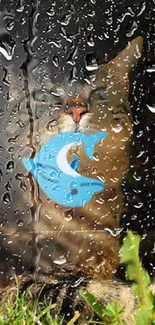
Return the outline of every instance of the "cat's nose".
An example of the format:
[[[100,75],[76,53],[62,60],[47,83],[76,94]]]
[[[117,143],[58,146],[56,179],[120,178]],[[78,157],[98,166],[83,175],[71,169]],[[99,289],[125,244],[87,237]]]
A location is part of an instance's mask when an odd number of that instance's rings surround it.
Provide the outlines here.
[[[88,111],[87,109],[87,105],[81,105],[80,103],[77,103],[73,104],[73,106],[69,107],[67,111],[69,115],[70,114],[71,114],[74,121],[77,123],[79,122],[83,114],[84,114]]]

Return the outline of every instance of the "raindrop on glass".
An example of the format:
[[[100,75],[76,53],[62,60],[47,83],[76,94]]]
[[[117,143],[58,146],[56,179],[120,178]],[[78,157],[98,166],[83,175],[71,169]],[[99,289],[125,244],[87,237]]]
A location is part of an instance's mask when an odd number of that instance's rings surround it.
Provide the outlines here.
[[[24,225],[24,221],[22,220],[18,220],[17,222],[17,226],[20,227],[22,227]]]
[[[92,33],[88,35],[87,39],[87,43],[90,47],[94,47],[95,45],[94,37]]]
[[[58,265],[64,265],[62,264],[66,263],[67,260],[66,259],[64,256],[60,256],[58,259],[54,259],[53,262]]]
[[[53,63],[55,67],[59,67],[59,57],[55,54],[53,57]]]
[[[87,54],[86,57],[85,61],[86,63],[86,67],[87,71],[93,71],[97,69],[98,69],[98,64],[96,59],[93,54]]]
[[[10,192],[8,192],[4,193],[4,195],[2,197],[2,199],[5,204],[9,204],[11,201],[11,197],[9,193]]]
[[[17,5],[16,11],[20,13],[23,12],[25,3],[24,2],[23,0],[19,0],[18,4]]]
[[[12,172],[14,168],[14,161],[9,161],[6,166],[7,171]]]
[[[128,31],[127,30],[126,36],[129,37],[133,36],[135,31],[137,30],[138,26],[137,22],[135,20],[132,25]]]
[[[138,203],[134,205],[134,207],[140,209],[143,205],[143,203],[142,202],[138,202]]]
[[[52,7],[47,10],[47,15],[51,17],[53,17],[55,15],[55,11],[54,7]]]
[[[143,2],[140,9],[139,14],[138,12],[137,17],[141,15],[143,15],[141,14],[145,11],[146,7],[146,2]]]

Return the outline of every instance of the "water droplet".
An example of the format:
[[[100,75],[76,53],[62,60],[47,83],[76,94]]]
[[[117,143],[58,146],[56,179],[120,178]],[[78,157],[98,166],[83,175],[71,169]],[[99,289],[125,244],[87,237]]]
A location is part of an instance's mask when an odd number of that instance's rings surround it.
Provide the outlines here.
[[[78,79],[77,75],[77,71],[76,67],[73,67],[70,71],[70,75],[68,80],[70,83],[73,82]]]
[[[0,52],[8,61],[12,60],[13,55],[14,53],[15,45],[15,41],[7,34],[3,34],[2,36],[1,34],[0,43]]]
[[[0,111],[0,117],[4,115],[4,112],[1,108]]]
[[[8,139],[8,142],[16,143],[18,140],[18,135],[17,135],[13,137]]]
[[[119,30],[121,26],[121,24],[117,24],[115,28],[114,29],[114,33],[116,34]],[[117,43],[119,41],[118,37],[115,41],[115,43],[117,39]]]
[[[108,34],[108,32],[105,32],[103,33],[106,39],[109,39],[110,37]]]
[[[5,185],[6,190],[9,191],[10,191],[12,187],[11,186],[9,182],[8,181]]]
[[[1,168],[0,170],[0,183],[1,183],[3,175],[2,172]]]
[[[114,237],[120,236],[120,235],[123,230],[123,228],[118,228],[112,229],[108,228],[104,228],[105,231],[107,231]]]
[[[49,121],[46,126],[46,130],[50,133],[54,132],[53,131],[54,126],[58,125],[57,124],[57,122],[54,118],[53,120]]]
[[[75,60],[77,55],[78,49],[78,47],[74,47],[70,54],[69,55],[67,59],[67,63],[71,64],[72,65],[76,64],[75,63],[74,58]]]
[[[22,220],[18,220],[17,222],[17,226],[20,227],[24,226],[24,221]]]
[[[143,205],[143,203],[142,202],[138,202],[138,203],[134,205],[134,207],[140,209]]]
[[[143,165],[147,164],[149,160],[149,159],[148,155],[143,163]]]
[[[9,76],[7,68],[4,67],[3,69],[4,73],[3,82],[6,86],[9,86]],[[11,113],[10,116],[11,118]],[[11,123],[10,120],[9,122]]]
[[[79,286],[84,280],[84,278],[83,277],[79,277],[79,279],[78,279],[74,282],[75,283],[70,286],[74,288]]]
[[[113,21],[113,19],[114,18],[110,17],[106,20],[107,25],[110,25],[108,26],[112,25]]]
[[[87,39],[87,43],[90,47],[94,47],[95,45],[94,37],[92,33],[88,35]]]
[[[53,188],[52,186],[51,191],[58,191],[56,192],[60,191],[60,186],[58,185],[53,185]]]
[[[99,252],[98,250],[97,255],[101,256],[105,253],[104,252],[103,250],[100,251]]]
[[[151,106],[147,105],[148,109],[153,113],[155,113],[155,105]]]
[[[133,215],[132,218],[132,220],[136,220],[137,219],[137,215]]]
[[[126,36],[129,37],[133,36],[134,33],[138,27],[138,25],[136,21],[135,20],[132,24],[132,25],[128,31],[127,30]]]
[[[2,197],[2,199],[5,204],[9,204],[11,201],[11,197],[9,193],[10,192],[8,192],[4,193],[4,195]]]
[[[153,65],[153,66],[147,69],[146,71],[149,73],[154,73],[155,71],[155,65]]]
[[[118,22],[123,22],[127,16],[129,16],[134,17],[135,15],[135,14],[132,9],[131,7],[128,7],[126,12],[118,18]]]
[[[48,38],[47,40],[47,44],[57,46],[55,47],[60,48],[61,46],[61,39],[59,38],[55,39],[51,38]]]
[[[18,173],[15,175],[15,179],[19,180],[19,188],[23,190],[24,191],[28,190],[27,189],[27,187],[25,183],[23,174]]]
[[[87,71],[93,71],[98,69],[98,64],[96,58],[93,53],[90,53],[86,55],[86,60],[85,58],[86,66]]]
[[[138,159],[138,158],[142,157],[142,155],[146,152],[144,151],[140,151],[136,158]]]
[[[93,156],[95,161],[99,161],[100,160],[100,156],[98,152],[94,152],[94,155]]]
[[[22,25],[24,25],[26,22],[26,18],[24,17],[22,17],[21,20],[20,20]]]
[[[49,24],[46,29],[46,32],[49,33],[51,32],[53,28],[53,24]]]
[[[141,129],[136,135],[137,138],[139,138],[143,135],[143,131]]]
[[[141,176],[139,174],[139,176],[135,174],[133,174],[133,178],[137,181],[140,181],[141,180]]]
[[[54,263],[58,265],[62,265],[67,262],[66,258],[64,256],[60,256],[59,258],[53,260]]]
[[[23,128],[25,126],[22,120],[18,120],[17,123],[17,125],[21,128]]]
[[[68,26],[72,16],[71,12],[70,14],[66,14],[59,20],[58,21],[61,25],[66,26]]]
[[[104,38],[102,34],[101,33],[98,37],[100,41],[101,39],[101,42]]]
[[[99,172],[98,174],[97,172],[97,178],[103,182],[105,182],[105,177],[103,173]]]
[[[47,9],[47,15],[51,17],[53,17],[55,15],[55,11],[54,7],[50,7],[52,8]]]
[[[112,131],[116,132],[114,133],[119,133],[123,128],[123,127],[121,123],[121,119],[114,119],[110,122],[111,128],[112,126]]]
[[[89,11],[88,14],[89,17],[94,17],[95,15],[95,11],[93,10],[91,11]]]
[[[89,23],[87,27],[88,32],[89,31],[92,31],[94,27],[92,23]]]
[[[8,150],[9,153],[12,153],[14,151],[14,147],[9,147]]]
[[[9,161],[6,166],[7,171],[12,172],[14,168],[14,161]]]
[[[96,175],[97,173],[97,168],[95,167],[93,167],[91,171],[92,176],[93,174]]]
[[[59,57],[55,54],[53,57],[53,63],[55,67],[59,67]]]
[[[145,11],[146,7],[146,2],[143,2],[140,9],[139,14],[138,12],[137,17],[139,16]]]
[[[11,31],[14,27],[14,22],[12,21],[8,23],[7,23],[6,27],[8,31]]]
[[[18,4],[17,5],[16,11],[20,13],[23,12],[25,4],[23,0],[19,0]]]
[[[73,214],[72,210],[68,211],[65,211],[64,214],[64,219],[67,221],[71,221],[73,218]]]

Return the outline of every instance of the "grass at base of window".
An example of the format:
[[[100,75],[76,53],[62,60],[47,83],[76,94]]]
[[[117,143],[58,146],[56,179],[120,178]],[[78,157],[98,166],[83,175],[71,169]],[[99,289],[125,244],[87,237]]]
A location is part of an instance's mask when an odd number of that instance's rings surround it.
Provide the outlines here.
[[[4,298],[0,303],[0,325],[63,325],[63,320],[58,322],[58,312],[53,318],[50,312],[56,308],[56,304],[54,304],[50,301],[39,302],[39,296],[35,301],[32,297],[31,287],[25,290],[25,292],[19,295],[18,283],[16,279],[16,286],[7,296],[7,298]],[[75,322],[79,317],[79,313],[75,312],[73,319],[66,325],[71,325],[75,324]],[[40,295],[42,290],[44,288],[41,288]]]
[[[9,293],[0,303],[0,325],[63,325],[63,321],[58,321],[58,312],[53,313],[56,308],[56,304],[52,304],[52,301],[44,301],[44,303],[39,303],[39,296],[34,300],[32,297],[31,286],[23,294],[19,294],[18,283],[16,279],[16,288]],[[139,303],[135,312],[135,325],[155,325],[155,295],[153,295],[149,287],[150,283],[150,278],[146,270],[142,266],[138,253],[139,252],[140,236],[136,235],[129,231],[125,239],[122,247],[121,258],[121,263],[127,263],[126,274],[126,278],[133,281],[132,287],[134,295],[138,296],[139,300]],[[99,315],[100,321],[90,319],[86,324],[115,325],[125,325],[123,318],[123,312],[120,308],[120,304],[118,300],[113,304],[108,304],[105,309],[100,303],[100,302],[85,289],[81,289],[80,294],[87,304],[98,317]],[[75,311],[74,317],[69,321],[67,325],[74,325],[80,316],[79,312]],[[56,315],[51,317],[51,312]]]

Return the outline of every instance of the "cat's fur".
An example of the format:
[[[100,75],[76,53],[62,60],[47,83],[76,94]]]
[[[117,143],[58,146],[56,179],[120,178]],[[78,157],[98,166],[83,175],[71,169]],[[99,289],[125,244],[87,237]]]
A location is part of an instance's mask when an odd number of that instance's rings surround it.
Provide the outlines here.
[[[2,234],[1,241],[3,263],[0,266],[2,273],[11,270],[16,271],[31,267],[42,272],[53,269],[62,269],[70,276],[78,271],[81,276],[85,278],[85,283],[90,291],[104,301],[104,294],[109,287],[109,295],[114,289],[114,284],[102,281],[111,278],[119,263],[119,219],[122,212],[122,194],[121,183],[129,167],[130,147],[133,130],[132,125],[132,117],[128,102],[129,88],[128,74],[140,57],[143,39],[139,37],[134,40],[114,59],[105,65],[101,65],[90,80],[81,84],[76,81],[57,85],[51,83],[49,75],[43,67],[37,68],[30,65],[25,73],[15,81],[11,72],[9,76],[10,86],[8,106],[4,118],[5,127],[3,131],[5,140],[5,152],[12,146],[13,157],[15,166],[10,182],[13,189],[11,203],[3,207],[4,215],[1,227]],[[62,207],[50,201],[40,190],[33,177],[24,170],[21,161],[22,156],[33,157],[43,143],[52,136],[59,132],[72,131],[77,131],[90,134],[100,130],[107,131],[109,136],[95,146],[95,161],[89,161],[82,145],[75,146],[68,152],[68,161],[71,161],[74,153],[78,154],[80,161],[79,174],[101,179],[105,182],[105,190],[95,195],[90,203],[80,208],[71,209]],[[85,106],[87,111],[81,117],[79,123],[75,123],[71,114],[70,108],[78,104]],[[34,97],[39,95],[40,90],[44,92],[52,92],[57,95],[52,99],[48,99],[46,103],[40,103]],[[104,90],[104,97],[101,101],[98,96],[98,90]],[[114,297],[119,296],[117,288]],[[9,153],[6,157],[7,161]]]

